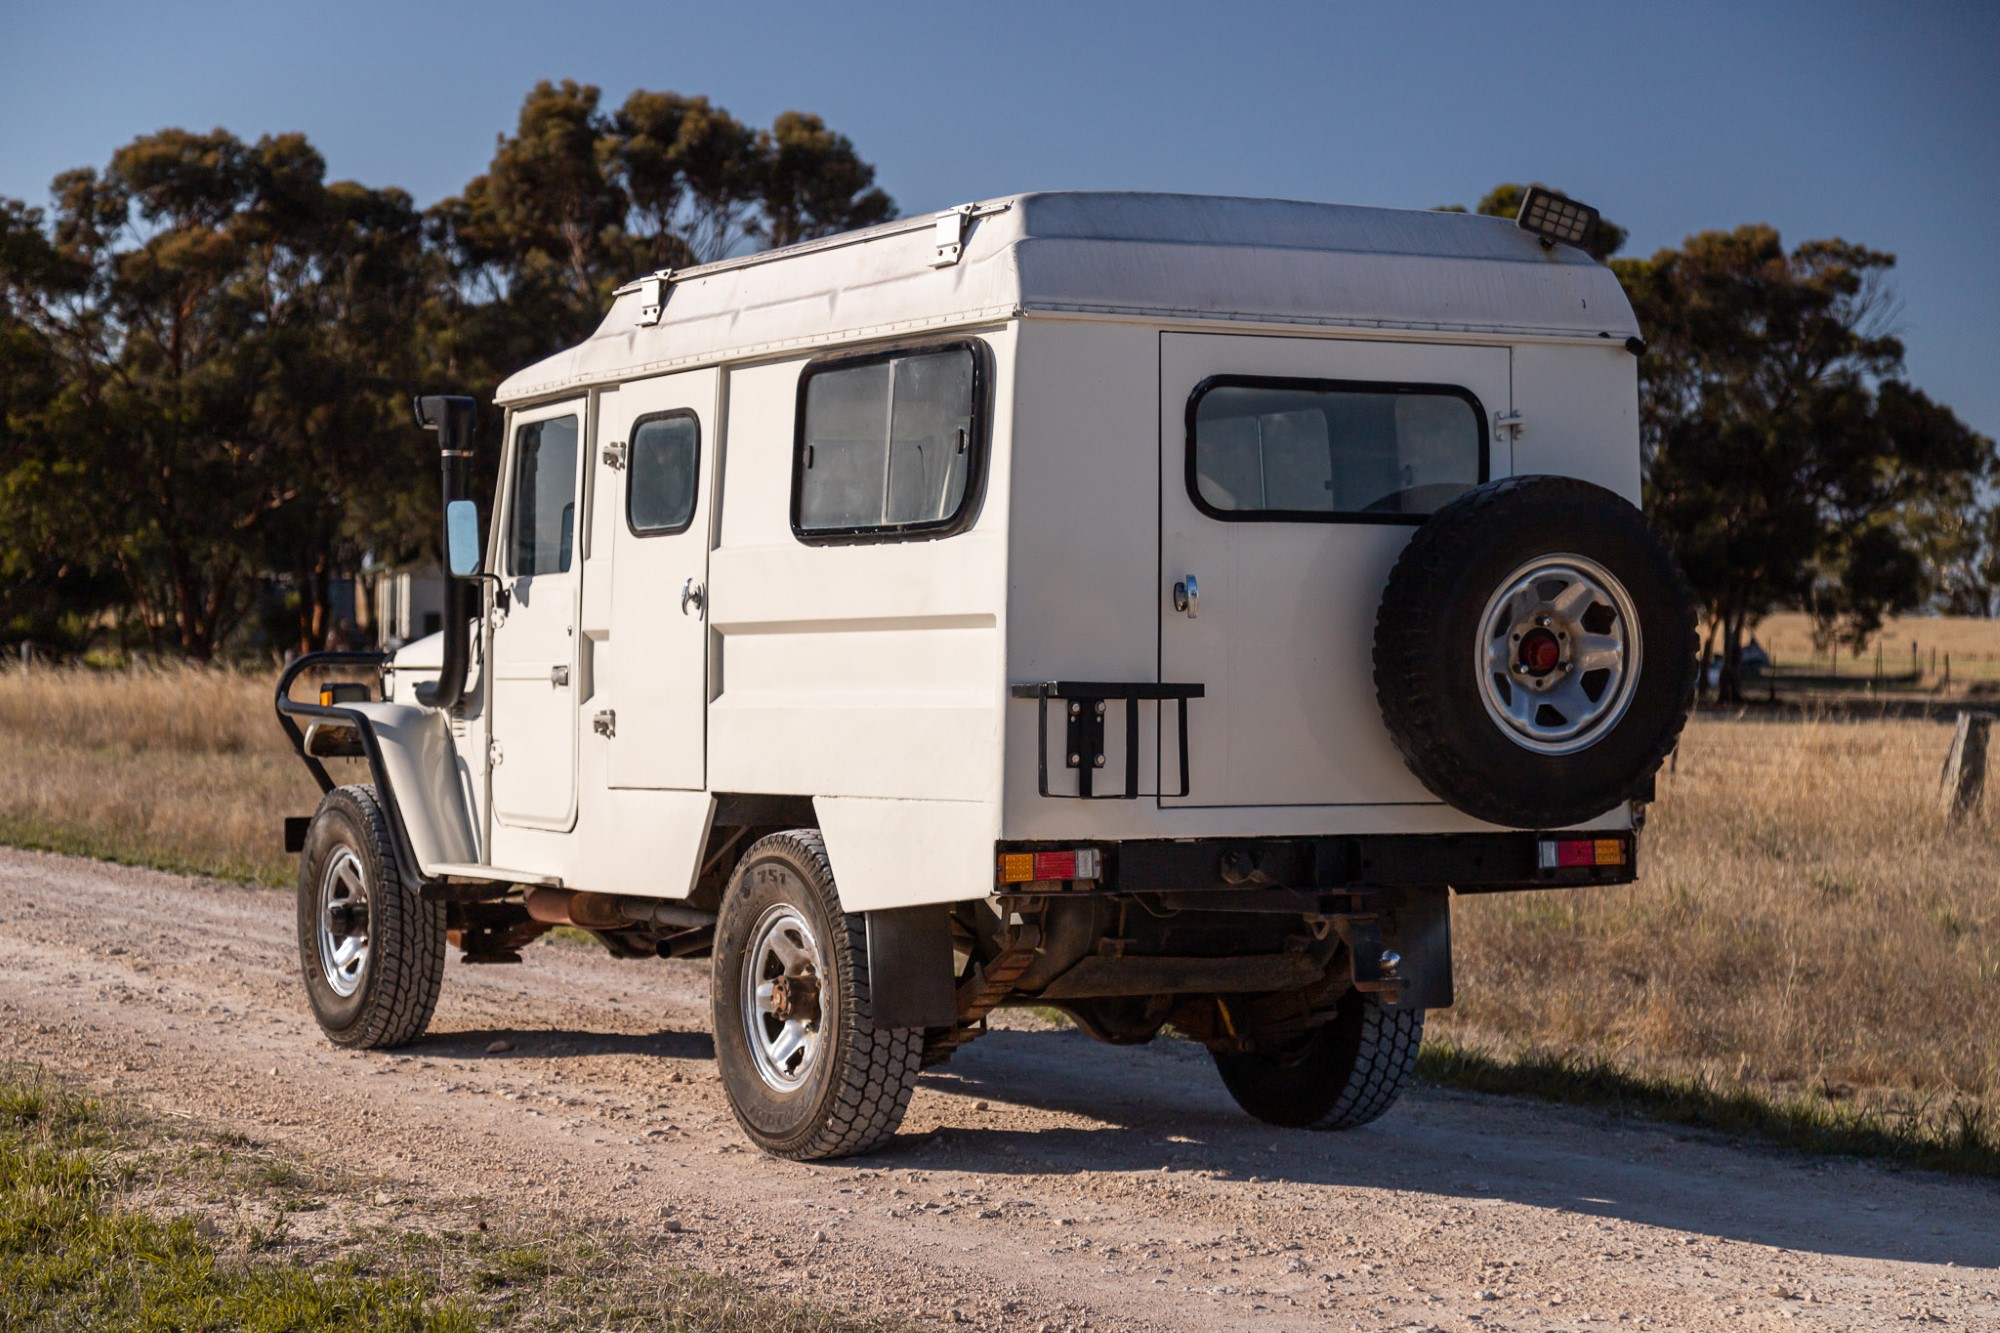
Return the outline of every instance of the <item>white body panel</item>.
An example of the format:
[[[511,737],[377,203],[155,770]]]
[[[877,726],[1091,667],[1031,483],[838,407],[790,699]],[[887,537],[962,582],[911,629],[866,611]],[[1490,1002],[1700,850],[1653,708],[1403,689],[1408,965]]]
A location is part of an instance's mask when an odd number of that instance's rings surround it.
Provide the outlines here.
[[[1488,827],[1437,801],[1408,774],[1384,734],[1370,678],[1375,606],[1407,525],[1220,523],[1186,502],[1180,422],[1192,384],[1213,373],[1452,383],[1476,394],[1488,415],[1490,476],[1538,470],[1588,477],[1636,500],[1638,447],[1630,311],[1607,269],[1492,219],[1254,201],[1082,195],[1028,196],[981,205],[957,264],[932,265],[932,228],[900,224],[677,276],[656,324],[639,322],[640,290],[625,291],[591,340],[506,382],[509,442],[524,422],[588,409],[577,527],[580,550],[566,578],[535,577],[486,635],[493,699],[463,708],[462,772],[485,862],[550,876],[571,887],[677,898],[692,891],[720,794],[810,798],[850,910],[984,897],[992,891],[995,841],[1465,832]],[[813,357],[915,339],[980,341],[991,381],[984,470],[963,529],[939,539],[804,543],[790,529],[800,374]],[[1177,775],[1172,706],[1140,709],[1141,799],[1092,801],[1037,794],[1036,703],[1008,696],[1011,682],[1200,680],[1209,695],[1190,704],[1194,790],[1184,802],[1159,795]],[[624,476],[601,456],[640,416],[677,407],[701,416],[700,512],[684,534],[637,539],[624,527]],[[1201,618],[1177,618],[1168,590],[1189,569],[1202,578]],[[1109,726],[1104,790],[1123,784],[1123,707]],[[1074,791],[1052,709],[1051,790]],[[508,498],[503,487],[488,562],[504,575]],[[688,579],[706,585],[706,617],[681,612]],[[1503,409],[1525,415],[1519,441],[1490,422]],[[504,758],[488,774],[483,745],[489,723]],[[612,737],[592,730],[604,710],[617,715]],[[1592,826],[1627,827],[1623,809]],[[567,659],[568,687],[548,676]]]

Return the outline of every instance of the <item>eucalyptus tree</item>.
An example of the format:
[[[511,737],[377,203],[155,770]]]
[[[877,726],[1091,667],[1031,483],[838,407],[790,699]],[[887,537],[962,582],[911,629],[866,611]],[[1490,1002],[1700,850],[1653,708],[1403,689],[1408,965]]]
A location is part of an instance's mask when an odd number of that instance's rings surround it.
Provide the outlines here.
[[[1992,468],[1993,443],[1969,429],[1948,409],[1900,380],[1905,350],[1892,331],[1895,309],[1886,278],[1894,256],[1841,240],[1808,241],[1788,251],[1775,228],[1751,225],[1696,235],[1645,260],[1614,261],[1651,346],[1641,362],[1641,415],[1648,511],[1665,531],[1709,613],[1711,651],[1720,650],[1719,697],[1740,698],[1742,647],[1746,630],[1775,605],[1812,610],[1825,636],[1858,645],[1878,630],[1885,615],[1917,608],[1938,592],[1939,512],[1974,505],[1974,481]]]
[[[387,403],[404,382],[424,283],[418,215],[401,193],[325,182],[323,160],[300,135],[268,136],[251,145],[226,132],[170,129],[135,140],[113,154],[107,168],[67,171],[54,182],[50,214],[10,208],[8,273],[10,342],[34,339],[53,351],[58,385],[26,414],[10,410],[7,434],[11,505],[45,525],[78,562],[117,574],[124,600],[155,645],[207,659],[248,613],[269,572],[301,573],[304,642],[324,637],[327,580],[351,535],[353,478],[387,490],[410,478],[391,466],[405,431],[388,431]]]

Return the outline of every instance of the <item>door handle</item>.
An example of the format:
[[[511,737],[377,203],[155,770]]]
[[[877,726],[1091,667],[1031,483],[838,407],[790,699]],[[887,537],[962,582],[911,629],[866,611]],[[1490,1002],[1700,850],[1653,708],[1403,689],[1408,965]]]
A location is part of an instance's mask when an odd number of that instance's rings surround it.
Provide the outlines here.
[[[1191,574],[1182,582],[1176,582],[1173,587],[1173,603],[1176,610],[1182,612],[1190,619],[1198,618],[1198,605],[1199,591],[1197,578]]]
[[[691,577],[685,581],[681,596],[681,608],[683,615],[688,614],[691,606],[698,616],[703,610],[705,605],[705,593],[703,585],[696,583]]]
[[[566,665],[557,665],[550,669],[549,678],[552,685],[559,686],[567,686],[570,681],[570,667]]]

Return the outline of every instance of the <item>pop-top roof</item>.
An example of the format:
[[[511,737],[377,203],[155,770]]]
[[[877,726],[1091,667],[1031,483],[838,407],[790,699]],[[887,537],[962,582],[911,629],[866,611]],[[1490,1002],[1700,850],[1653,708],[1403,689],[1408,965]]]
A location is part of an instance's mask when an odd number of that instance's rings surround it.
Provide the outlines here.
[[[1017,195],[968,206],[958,257],[949,260],[938,246],[960,226],[928,215],[678,272],[664,285],[635,283],[621,290],[602,324],[587,341],[519,372],[501,384],[499,401],[514,402],[693,365],[808,348],[836,340],[892,336],[1042,312],[1130,316],[1172,322],[1220,322],[1625,340],[1639,329],[1615,275],[1581,251],[1560,244],[1550,249],[1509,221],[1469,214],[1396,210],[1289,201],[1139,193],[1076,192]],[[664,291],[665,303],[651,322],[642,322],[641,307]]]

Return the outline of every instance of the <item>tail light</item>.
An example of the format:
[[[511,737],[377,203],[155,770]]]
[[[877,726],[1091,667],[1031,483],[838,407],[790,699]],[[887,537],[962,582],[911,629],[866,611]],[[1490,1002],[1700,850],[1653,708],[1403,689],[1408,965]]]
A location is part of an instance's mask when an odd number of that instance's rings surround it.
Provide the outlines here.
[[[1101,852],[1095,848],[1079,848],[1059,851],[1004,853],[999,856],[998,881],[1003,884],[1049,881],[1097,880],[1101,874]]]

